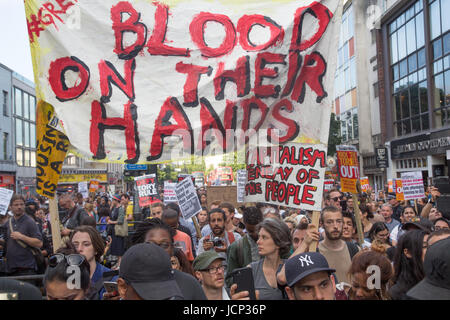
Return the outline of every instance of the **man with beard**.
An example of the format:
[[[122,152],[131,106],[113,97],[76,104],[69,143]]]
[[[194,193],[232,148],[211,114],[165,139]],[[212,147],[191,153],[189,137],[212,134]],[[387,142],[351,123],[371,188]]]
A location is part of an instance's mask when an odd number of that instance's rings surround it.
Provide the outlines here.
[[[359,250],[358,246],[350,242],[346,242],[342,239],[343,229],[343,215],[340,209],[330,206],[323,209],[321,214],[321,218],[325,232],[324,240],[319,243],[318,248],[319,252],[326,258],[331,268],[336,270],[337,281],[335,283],[342,282],[350,283],[347,273],[351,265],[351,259]]]
[[[240,235],[234,232],[226,232],[225,229],[226,214],[221,208],[217,208],[212,210],[208,213],[209,217],[209,225],[212,231],[209,235],[207,235],[200,239],[198,246],[198,255],[204,252],[209,250],[213,250],[217,252],[222,258],[227,259],[227,249],[234,241],[239,239]],[[226,267],[227,263],[225,259],[224,266]]]

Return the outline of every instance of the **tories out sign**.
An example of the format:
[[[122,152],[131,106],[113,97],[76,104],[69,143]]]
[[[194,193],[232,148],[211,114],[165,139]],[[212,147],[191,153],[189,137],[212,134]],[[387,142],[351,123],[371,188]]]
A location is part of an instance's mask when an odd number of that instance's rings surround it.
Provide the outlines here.
[[[281,1],[265,0],[240,1],[230,0],[213,1],[205,0],[150,1],[134,0],[123,1],[111,0],[25,0],[26,17],[33,60],[37,96],[39,101],[46,101],[54,107],[61,129],[69,138],[71,147],[87,158],[132,164],[169,161],[197,155],[208,155],[213,150],[224,153],[242,149],[251,137],[262,135],[272,141],[327,144],[331,106],[329,97],[333,87],[342,0],[285,0]]]
[[[251,164],[247,165],[247,177],[245,202],[263,202],[308,210],[321,210],[321,205],[325,172],[327,167],[326,160],[326,147],[321,145],[315,145],[290,143],[278,148],[278,159],[272,160],[270,165],[258,164]]]
[[[357,183],[360,177],[359,170],[359,166],[358,153],[356,147],[351,146],[340,145],[336,147],[339,172],[340,179],[341,183],[341,191],[343,192],[358,193],[357,187]]]

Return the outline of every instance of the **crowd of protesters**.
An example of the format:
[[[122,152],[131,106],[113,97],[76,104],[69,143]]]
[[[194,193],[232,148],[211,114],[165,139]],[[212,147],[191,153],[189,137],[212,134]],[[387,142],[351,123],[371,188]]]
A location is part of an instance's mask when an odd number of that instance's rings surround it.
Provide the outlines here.
[[[79,193],[58,195],[58,205],[60,222],[59,231],[63,245],[54,252],[52,245],[52,226],[46,199],[13,194],[8,214],[1,216],[0,248],[2,256],[2,266],[0,282],[0,291],[15,286],[29,299],[39,296],[34,285],[9,278],[43,273],[41,298],[62,300],[166,300],[250,300],[251,292],[239,288],[235,278],[236,272],[250,268],[256,300],[367,300],[450,299],[450,222],[435,206],[438,190],[432,187],[427,190],[427,198],[412,203],[396,201],[395,195],[383,192],[362,194],[356,200],[336,188],[324,193],[319,225],[312,224],[312,212],[262,203],[248,203],[236,209],[233,204],[207,198],[205,187],[197,190],[202,207],[195,220],[185,220],[176,202],[164,204],[163,198],[140,210],[141,220],[136,222],[128,193],[112,195],[98,194],[85,198]],[[72,268],[79,268],[78,286],[69,286]],[[361,239],[358,235],[357,220],[361,220]]]

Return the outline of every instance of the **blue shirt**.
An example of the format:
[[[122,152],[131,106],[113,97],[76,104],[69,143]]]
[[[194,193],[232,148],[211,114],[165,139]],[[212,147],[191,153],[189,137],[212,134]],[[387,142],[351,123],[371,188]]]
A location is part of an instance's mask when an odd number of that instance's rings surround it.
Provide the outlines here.
[[[112,270],[108,268],[97,262],[95,271],[91,279],[91,286],[92,286],[98,281],[102,279],[103,275],[104,272],[108,272]],[[99,290],[99,295],[100,301],[103,297],[103,293],[104,294],[106,290],[105,290],[104,286],[102,286],[100,292]],[[118,278],[118,275],[115,275],[110,281],[116,282]]]

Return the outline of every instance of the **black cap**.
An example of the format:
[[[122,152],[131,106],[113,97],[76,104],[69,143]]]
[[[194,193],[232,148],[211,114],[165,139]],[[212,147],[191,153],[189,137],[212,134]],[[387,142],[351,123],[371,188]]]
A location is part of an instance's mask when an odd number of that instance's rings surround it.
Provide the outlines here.
[[[174,271],[172,270],[170,257],[165,250],[152,243],[142,243],[133,246],[126,251],[120,263],[119,276],[132,286],[141,298],[145,300],[162,300],[174,298],[184,298],[174,277]]]
[[[425,300],[450,300],[450,238],[446,238],[435,243],[428,248],[425,257],[424,264],[425,278],[410,290],[406,294],[414,299]]]
[[[43,298],[41,293],[39,289],[31,284],[13,279],[4,278],[0,278],[0,295],[4,296],[0,298],[0,300],[12,299],[13,300],[42,300]]]
[[[330,268],[328,263],[325,257],[321,253],[317,252],[308,252],[300,254],[288,259],[285,264],[285,272],[287,284],[290,287],[292,287],[299,281],[311,274],[322,271],[326,271],[331,274],[337,270]]]
[[[407,230],[411,228],[413,228],[421,230],[427,232],[432,232],[434,228],[433,223],[429,220],[425,218],[419,218],[421,219],[417,221],[413,221],[405,223],[402,227],[402,229]]]

